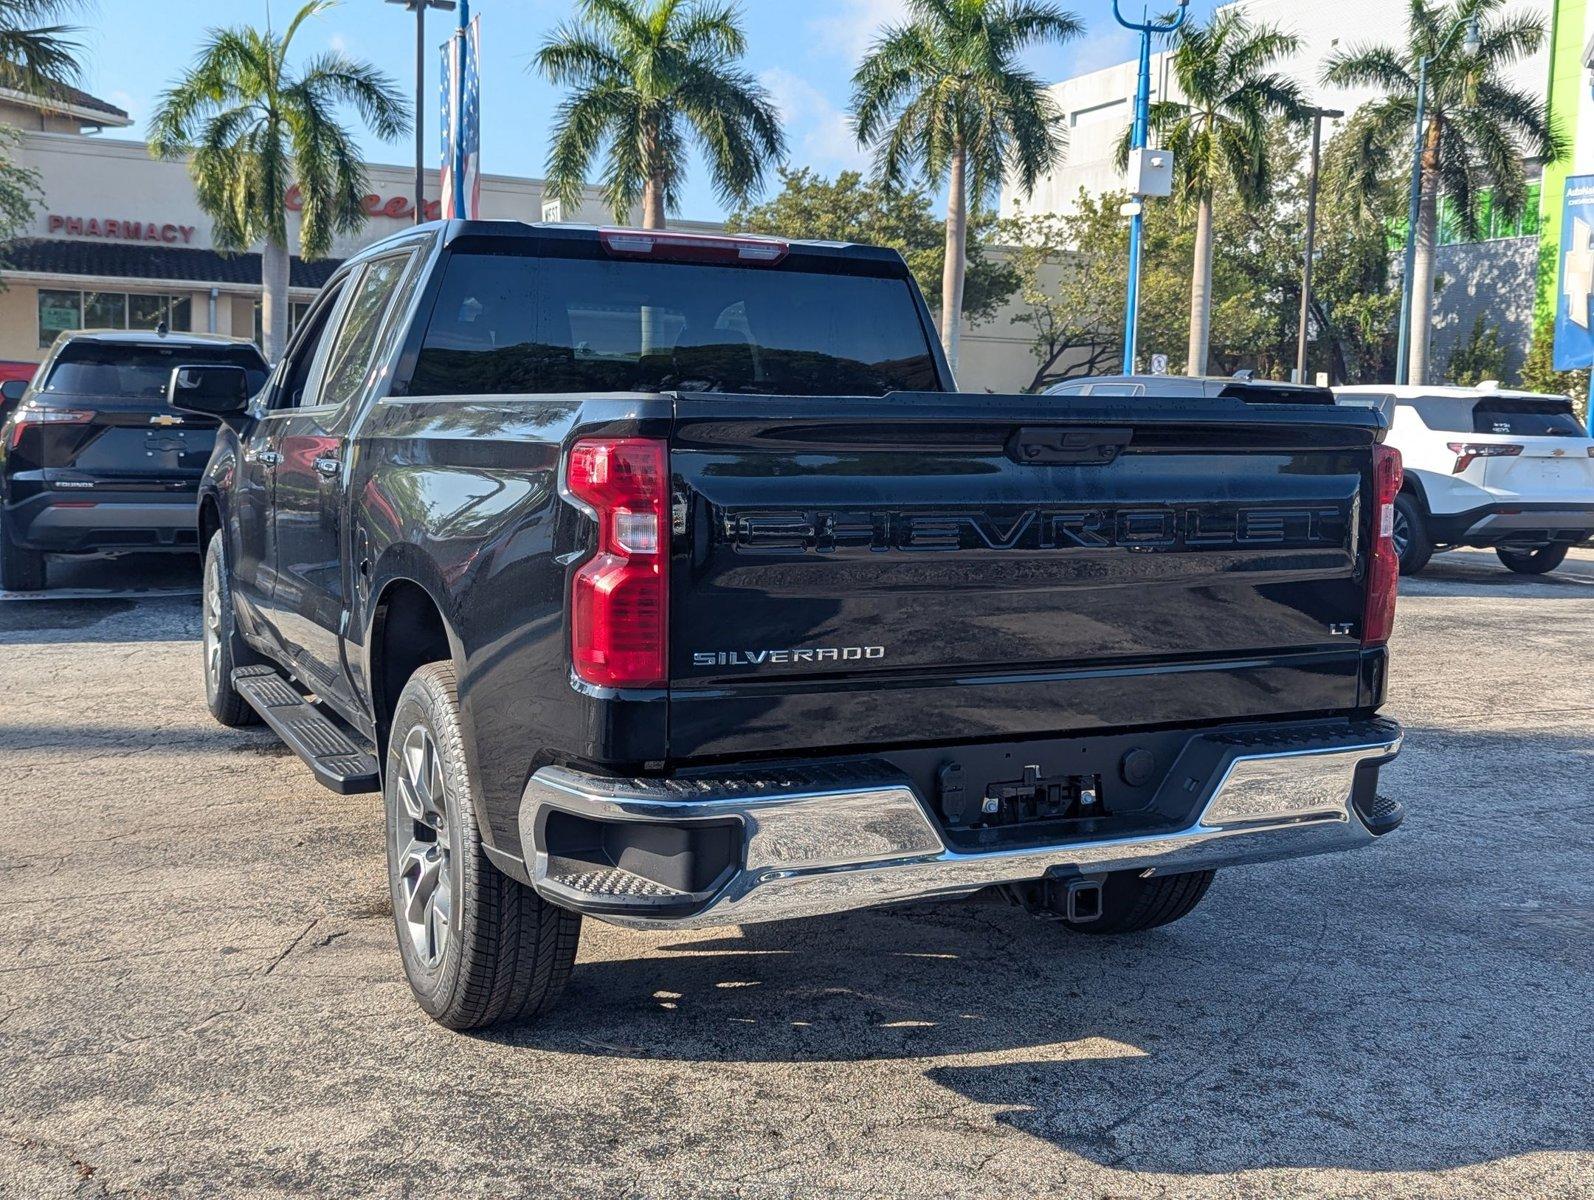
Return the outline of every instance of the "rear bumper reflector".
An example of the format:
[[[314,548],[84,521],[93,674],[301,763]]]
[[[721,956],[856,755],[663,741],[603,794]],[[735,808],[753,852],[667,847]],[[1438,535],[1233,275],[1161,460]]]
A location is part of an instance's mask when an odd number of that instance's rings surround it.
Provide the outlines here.
[[[1393,721],[1309,723],[1254,737],[1218,734],[1193,736],[1182,762],[1201,761],[1208,775],[1189,803],[1190,775],[1176,764],[1152,808],[1193,813],[1156,831],[972,853],[951,848],[913,784],[884,763],[744,772],[670,780],[621,779],[547,766],[534,773],[521,799],[520,825],[533,885],[550,902],[618,924],[641,928],[692,928],[806,917],[894,903],[964,895],[992,885],[1125,869],[1170,874],[1311,855],[1368,845],[1394,825],[1383,819],[1372,829],[1360,813],[1375,792],[1377,767],[1397,755],[1403,734]],[[579,870],[559,847],[550,853],[547,830],[566,813],[600,828],[665,827],[690,840],[696,830],[733,828],[727,868],[694,883],[649,884],[647,855]],[[621,834],[590,844],[628,842]]]

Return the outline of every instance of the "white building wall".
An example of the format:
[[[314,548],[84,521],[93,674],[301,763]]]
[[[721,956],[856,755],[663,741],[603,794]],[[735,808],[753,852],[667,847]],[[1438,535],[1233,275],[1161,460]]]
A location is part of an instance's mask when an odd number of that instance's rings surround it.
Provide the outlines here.
[[[1130,125],[1138,72],[1137,62],[1130,61],[1059,82],[1049,89],[1069,128],[1070,144],[1065,164],[1040,183],[1031,199],[1021,196],[1012,186],[1004,187],[1001,202],[1003,216],[1022,211],[1072,211],[1081,188],[1093,196],[1124,186],[1115,158],[1117,144]],[[1335,0],[1331,4],[1301,0],[1235,0],[1253,22],[1275,26],[1300,38],[1302,48],[1280,68],[1300,81],[1314,105],[1351,112],[1377,95],[1373,89],[1329,88],[1320,83],[1323,67],[1332,54],[1374,44],[1405,45],[1407,5],[1396,0]],[[1548,37],[1538,53],[1518,63],[1508,77],[1513,85],[1544,96],[1548,77]],[[1168,78],[1167,54],[1153,55],[1151,95],[1154,101],[1166,93],[1177,97],[1177,89]],[[1548,22],[1547,4],[1523,0],[1505,10],[1537,12]]]

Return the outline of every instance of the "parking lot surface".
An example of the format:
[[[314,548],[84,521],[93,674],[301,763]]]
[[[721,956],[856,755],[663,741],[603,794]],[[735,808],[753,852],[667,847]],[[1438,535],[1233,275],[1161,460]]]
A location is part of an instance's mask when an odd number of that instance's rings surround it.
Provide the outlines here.
[[[221,729],[203,707],[194,597],[0,603],[0,1196],[276,1196],[1412,1196],[1589,1197],[1594,1186],[1594,554],[1541,581],[1508,575],[1489,554],[1446,555],[1402,591],[1391,711],[1408,725],[1408,746],[1384,782],[1409,807],[1406,827],[1368,852],[1224,872],[1191,918],[1137,938],[1080,938],[1009,909],[955,904],[690,934],[632,934],[589,921],[562,1008],[540,1025],[466,1037],[432,1025],[413,1004],[399,969],[386,889],[378,797],[326,793],[266,731]]]

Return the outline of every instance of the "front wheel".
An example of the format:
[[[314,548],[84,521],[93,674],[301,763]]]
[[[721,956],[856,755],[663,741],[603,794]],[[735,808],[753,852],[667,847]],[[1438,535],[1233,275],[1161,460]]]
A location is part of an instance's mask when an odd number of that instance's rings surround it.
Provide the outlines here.
[[[219,530],[211,538],[205,552],[202,591],[202,642],[207,706],[215,719],[227,727],[241,727],[260,723],[259,716],[232,684],[233,669],[260,661],[238,635],[224,555],[223,535]]]
[[[1110,935],[1140,932],[1170,923],[1189,914],[1205,896],[1216,874],[1212,870],[1148,877],[1133,870],[1114,872],[1107,876],[1103,884],[1099,917],[1088,921],[1076,921],[1063,918],[1061,923],[1075,932],[1097,935]]]
[[[1566,559],[1569,549],[1569,545],[1562,544],[1530,549],[1514,549],[1497,546],[1496,553],[1503,565],[1513,572],[1528,575],[1542,575],[1554,570]]]
[[[406,977],[420,1006],[443,1026],[461,1030],[540,1016],[554,1005],[574,966],[581,916],[557,907],[497,869],[486,856],[472,798],[474,790],[463,748],[455,672],[451,663],[430,663],[419,668],[405,686],[396,705],[383,775],[390,888],[397,936]]]

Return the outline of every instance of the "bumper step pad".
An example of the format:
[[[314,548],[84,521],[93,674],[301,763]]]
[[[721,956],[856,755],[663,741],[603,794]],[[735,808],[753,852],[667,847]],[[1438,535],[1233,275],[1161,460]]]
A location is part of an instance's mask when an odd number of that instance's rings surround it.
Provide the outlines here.
[[[233,673],[233,682],[239,693],[284,742],[308,765],[320,784],[341,795],[380,792],[380,766],[369,745],[361,744],[354,734],[319,710],[285,677],[269,665],[237,668]]]

